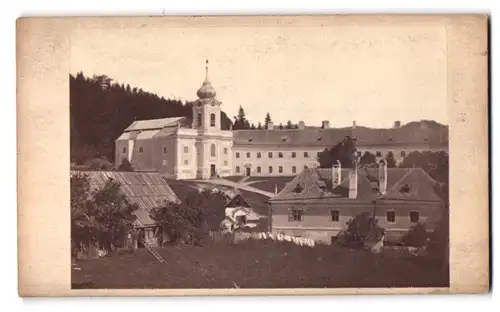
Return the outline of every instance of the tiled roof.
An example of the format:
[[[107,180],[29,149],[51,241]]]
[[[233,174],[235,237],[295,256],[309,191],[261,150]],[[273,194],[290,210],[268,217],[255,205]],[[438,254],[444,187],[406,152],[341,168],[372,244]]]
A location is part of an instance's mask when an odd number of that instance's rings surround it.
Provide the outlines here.
[[[130,202],[138,205],[138,210],[134,213],[137,217],[136,225],[141,226],[155,225],[155,221],[150,217],[149,210],[156,207],[165,201],[172,202],[179,200],[161,174],[154,172],[129,172],[107,171],[71,171],[71,174],[81,173],[85,174],[89,177],[91,189],[97,189],[103,187],[110,177],[121,184],[121,190]]]
[[[177,125],[181,120],[185,118],[186,117],[173,117],[169,118],[156,119],[146,120],[139,120],[135,121],[128,127],[124,130],[125,132],[139,130],[146,130],[161,129],[165,127]]]
[[[297,200],[318,199],[325,198],[343,200],[372,201],[376,199],[384,199],[428,201],[437,201],[441,200],[434,190],[435,181],[426,173],[420,168],[387,168],[387,190],[384,196],[378,192],[378,168],[367,168],[363,167],[358,169],[358,187],[356,199],[348,199],[349,187],[349,173],[350,169],[341,169],[341,183],[333,189],[332,184],[332,169],[324,168],[307,168],[286,185],[281,192],[268,201],[289,200]],[[323,190],[321,186],[325,186]]]
[[[349,128],[331,128],[325,129],[310,127],[305,127],[304,129],[252,130],[234,130],[234,145],[262,145],[285,146],[334,146],[347,136],[351,136],[356,137],[358,146],[381,145],[416,144],[422,144],[432,146],[437,146],[446,145],[448,141],[448,128],[445,126],[423,127],[420,122],[406,125],[399,128],[381,129],[363,127]]]
[[[346,137],[351,135],[351,129],[330,129],[306,128],[301,130],[297,129],[277,130],[237,130],[233,131],[234,145],[261,145],[284,146],[308,146],[312,145],[317,146],[332,146],[336,144]]]

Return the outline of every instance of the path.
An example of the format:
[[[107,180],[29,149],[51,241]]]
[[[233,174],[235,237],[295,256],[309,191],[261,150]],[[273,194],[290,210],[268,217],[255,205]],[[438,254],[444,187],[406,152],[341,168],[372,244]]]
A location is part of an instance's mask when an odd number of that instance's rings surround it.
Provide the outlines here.
[[[191,180],[191,181],[202,184],[208,184],[225,186],[243,190],[260,194],[266,196],[270,198],[274,196],[276,194],[269,192],[265,191],[248,185],[243,183],[241,183],[241,179],[239,182],[235,182],[220,178],[217,179],[203,180]]]

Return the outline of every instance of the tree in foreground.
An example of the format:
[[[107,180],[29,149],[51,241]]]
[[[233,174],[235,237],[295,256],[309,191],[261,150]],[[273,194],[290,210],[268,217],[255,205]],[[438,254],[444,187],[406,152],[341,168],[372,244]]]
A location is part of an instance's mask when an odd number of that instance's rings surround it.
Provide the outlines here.
[[[376,155],[370,152],[366,151],[360,158],[359,163],[360,165],[371,166],[376,166],[377,164],[377,162]]]
[[[120,189],[120,184],[112,179],[108,180],[102,188],[95,190],[90,190],[90,185],[88,176],[84,174],[76,174],[71,176],[70,184],[71,192],[71,236],[74,246],[78,249],[82,246],[98,245],[101,247],[113,251],[117,241],[123,241],[127,232],[131,227],[136,218],[134,211],[138,208],[137,205],[130,203]]]
[[[360,244],[360,245],[364,242],[370,240],[379,240],[382,236],[384,232],[384,229],[378,225],[378,220],[372,216],[373,215],[367,212],[364,212],[359,214],[352,218],[346,223],[347,227],[341,236],[342,242],[347,245]]]

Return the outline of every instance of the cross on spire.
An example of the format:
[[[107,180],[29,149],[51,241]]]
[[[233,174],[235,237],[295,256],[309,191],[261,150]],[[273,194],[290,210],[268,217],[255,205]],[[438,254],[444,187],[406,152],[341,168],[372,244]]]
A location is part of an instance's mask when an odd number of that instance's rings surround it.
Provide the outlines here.
[[[205,81],[208,81],[208,66],[209,62],[207,58],[206,61],[206,77]]]

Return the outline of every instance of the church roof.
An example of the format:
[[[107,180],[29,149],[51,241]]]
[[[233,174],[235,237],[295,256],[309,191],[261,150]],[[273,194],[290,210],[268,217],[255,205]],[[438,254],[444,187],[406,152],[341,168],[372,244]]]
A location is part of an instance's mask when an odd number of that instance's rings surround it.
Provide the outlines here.
[[[341,184],[332,188],[332,168],[307,168],[298,175],[284,187],[282,191],[268,201],[293,200],[313,200],[330,199],[343,201],[348,200],[352,201],[354,200],[366,202],[370,202],[376,199],[401,200],[426,201],[439,201],[441,200],[434,188],[437,182],[430,177],[427,173],[420,168],[387,168],[387,192],[383,195],[379,193],[378,186],[378,168],[358,168],[358,176],[357,197],[354,199],[348,199],[349,189],[349,173],[350,169],[341,169]],[[402,191],[403,187],[409,187],[408,190]]]
[[[176,126],[180,121],[186,117],[171,117],[169,118],[156,119],[144,120],[138,120],[134,121],[131,125],[124,130],[126,132],[132,131],[161,129],[165,127]]]

